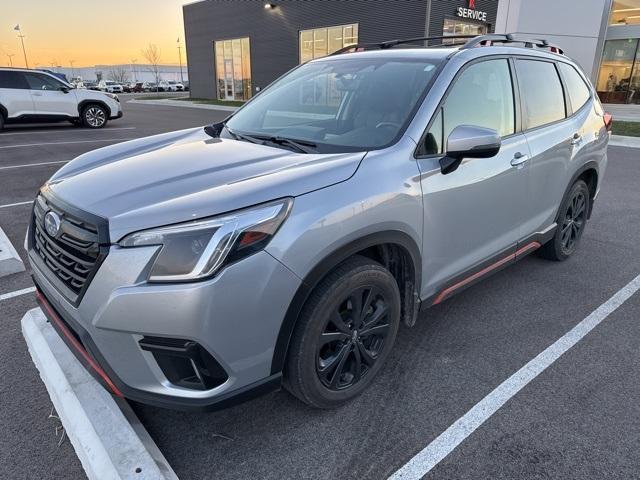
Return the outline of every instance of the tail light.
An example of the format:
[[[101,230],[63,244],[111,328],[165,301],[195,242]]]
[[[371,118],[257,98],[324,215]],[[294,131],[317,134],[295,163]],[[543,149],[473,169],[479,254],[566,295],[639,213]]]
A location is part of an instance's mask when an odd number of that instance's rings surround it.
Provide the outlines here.
[[[605,112],[604,115],[604,120],[605,126],[608,132],[610,132],[612,128],[613,118],[612,114]]]

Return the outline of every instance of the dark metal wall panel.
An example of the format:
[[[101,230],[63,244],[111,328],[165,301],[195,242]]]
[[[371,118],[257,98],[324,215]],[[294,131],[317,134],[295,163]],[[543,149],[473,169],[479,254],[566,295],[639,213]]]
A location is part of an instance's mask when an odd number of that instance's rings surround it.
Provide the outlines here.
[[[183,7],[190,86],[193,97],[216,98],[213,40],[250,37],[252,86],[263,88],[275,79],[299,63],[299,30],[354,23],[359,23],[359,41],[363,43],[382,41],[396,38],[425,36],[428,0],[321,0],[315,1],[271,0],[277,7],[272,10],[265,9],[263,1],[237,0],[209,0],[187,5]],[[468,0],[431,0],[432,36],[441,34],[444,14],[454,15],[457,6],[468,6]],[[494,24],[498,0],[476,0],[477,9],[484,9],[486,4],[491,5],[489,19]]]

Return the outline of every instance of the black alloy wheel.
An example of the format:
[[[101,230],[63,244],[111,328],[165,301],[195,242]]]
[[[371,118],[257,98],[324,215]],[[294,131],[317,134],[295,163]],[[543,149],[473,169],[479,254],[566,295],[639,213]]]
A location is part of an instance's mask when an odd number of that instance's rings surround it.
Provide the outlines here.
[[[351,387],[367,375],[375,364],[382,350],[391,328],[388,302],[380,290],[374,286],[365,286],[354,291],[335,309],[327,320],[324,330],[319,339],[316,372],[324,386],[331,390],[340,390]]]
[[[372,383],[391,351],[399,328],[401,298],[396,280],[388,270],[372,259],[356,255],[346,260],[329,273],[312,291],[298,319],[290,341],[284,373],[284,386],[294,395],[309,405],[318,408],[331,408],[336,407],[358,396]]]
[[[582,180],[577,180],[572,186],[563,203],[560,207],[556,221],[557,225],[555,232],[554,237],[545,244],[540,250],[540,255],[548,259],[558,261],[563,261],[569,258],[576,250],[586,226],[591,206],[590,192],[586,183]]]
[[[568,207],[564,216],[561,228],[561,244],[564,252],[570,254],[573,250],[584,229],[587,209],[587,199],[583,190],[576,190],[570,200]]]

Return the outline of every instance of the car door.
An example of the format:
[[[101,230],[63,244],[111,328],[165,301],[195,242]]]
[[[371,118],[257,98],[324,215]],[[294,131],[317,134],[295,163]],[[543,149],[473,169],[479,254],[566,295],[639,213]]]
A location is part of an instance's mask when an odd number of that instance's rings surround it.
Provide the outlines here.
[[[583,132],[580,118],[566,118],[570,107],[566,102],[564,88],[555,62],[541,58],[518,58],[515,62],[522,103],[522,123],[532,156],[527,163],[528,181],[526,191],[528,199],[526,213],[527,221],[524,226],[523,237],[540,236],[540,232],[546,232],[553,228],[557,211],[569,181],[569,176],[582,145]]]
[[[491,58],[465,65],[458,74],[433,118],[418,152],[424,208],[423,247],[423,298],[437,295],[432,302],[438,303],[458,288],[513,259],[520,234],[525,204],[526,173],[521,164],[529,155],[527,142],[518,125],[518,106],[515,101],[512,73],[512,63],[506,58]],[[446,152],[446,140],[453,129],[460,125],[471,125],[495,129],[501,136],[501,147],[498,154],[490,158],[465,158],[453,173],[443,174],[440,168],[440,160]]]
[[[0,104],[7,110],[8,118],[17,118],[36,114],[34,103],[30,93],[29,87],[22,71],[0,70]]]
[[[77,101],[75,91],[53,77],[43,73],[29,72],[25,74],[35,106],[35,109],[38,115],[47,116],[63,116],[78,117]]]

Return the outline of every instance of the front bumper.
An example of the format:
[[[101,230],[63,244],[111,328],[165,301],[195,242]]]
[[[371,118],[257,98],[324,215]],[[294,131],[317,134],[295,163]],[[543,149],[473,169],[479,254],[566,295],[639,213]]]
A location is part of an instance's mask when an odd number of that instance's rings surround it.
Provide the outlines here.
[[[299,279],[266,252],[260,252],[226,268],[214,278],[203,282],[178,284],[150,284],[142,281],[158,247],[124,248],[113,246],[96,274],[77,308],[70,304],[53,286],[34,260],[30,259],[42,309],[76,355],[102,384],[114,393],[139,402],[168,408],[187,409],[218,409],[280,387],[281,372],[272,374],[271,365],[278,334],[289,303],[300,283]],[[151,353],[140,348],[140,340],[145,336],[188,339],[203,346],[224,369],[228,377],[224,383],[207,390],[197,390],[171,384]]]
[[[118,119],[123,117],[123,112],[121,108],[117,113],[116,115],[112,115],[110,118],[110,120]]]

